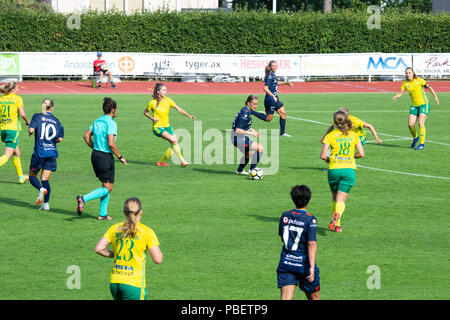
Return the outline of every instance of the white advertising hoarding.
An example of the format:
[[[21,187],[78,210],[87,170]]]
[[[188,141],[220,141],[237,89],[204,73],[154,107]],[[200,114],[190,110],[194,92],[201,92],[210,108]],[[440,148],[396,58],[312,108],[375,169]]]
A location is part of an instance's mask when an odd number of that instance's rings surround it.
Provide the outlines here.
[[[436,54],[428,53],[430,54],[413,54],[413,65],[415,73],[421,75],[450,75],[450,53]]]

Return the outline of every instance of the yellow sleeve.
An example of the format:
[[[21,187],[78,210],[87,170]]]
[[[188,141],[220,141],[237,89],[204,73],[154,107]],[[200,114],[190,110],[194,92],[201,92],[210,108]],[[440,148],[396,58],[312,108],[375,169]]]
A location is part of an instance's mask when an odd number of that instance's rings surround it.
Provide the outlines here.
[[[406,86],[407,82],[405,81],[404,81],[401,86],[401,91],[405,91],[406,90]]]
[[[24,107],[23,100],[22,98],[18,96],[17,98],[19,98],[17,100],[18,104],[18,108]]]
[[[427,83],[424,79],[420,78],[417,78],[417,79],[419,82],[421,86],[425,86]]]
[[[329,145],[331,145],[331,140],[330,142],[331,138],[330,134],[331,134],[330,132],[324,139],[323,143],[325,144],[325,143]]]
[[[113,243],[115,232],[115,226],[111,226],[108,230],[104,235],[103,237],[107,239],[110,243]]]
[[[155,100],[151,100],[148,104],[147,106],[147,110],[149,111],[153,111],[155,106]]]
[[[350,119],[352,123],[353,127],[358,128],[363,128],[364,124],[364,122],[358,118],[353,116],[350,116]]]
[[[168,101],[168,106],[171,108],[175,106],[175,103],[172,99],[168,98],[167,97]]]
[[[147,249],[151,249],[152,247],[159,246],[160,244],[157,237],[155,233],[152,229],[148,228],[147,233],[147,245],[146,243]]]

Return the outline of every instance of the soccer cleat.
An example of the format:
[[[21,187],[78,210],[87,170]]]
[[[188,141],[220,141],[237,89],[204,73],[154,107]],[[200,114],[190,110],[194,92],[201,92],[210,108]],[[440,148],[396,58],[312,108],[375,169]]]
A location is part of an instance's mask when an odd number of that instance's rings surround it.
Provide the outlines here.
[[[80,195],[79,194],[76,198],[77,202],[77,213],[80,217],[82,215],[83,207],[84,209],[84,204],[83,197]]]
[[[36,205],[39,205],[43,203],[44,199],[44,196],[49,192],[44,188],[42,188],[39,190],[39,194],[36,201]]]
[[[411,148],[413,148],[414,149],[416,145],[419,141],[419,137],[415,138],[414,137],[412,144],[411,143]]]
[[[111,87],[112,89],[116,89],[116,88],[115,84],[112,84]]]
[[[159,166],[167,166],[167,167],[170,165],[165,162],[157,162],[156,165]]]
[[[333,216],[332,219],[329,224],[329,230],[332,231],[335,229],[336,224],[340,217],[340,214],[339,214],[335,212],[334,214],[333,212]]]
[[[249,175],[249,172],[247,172],[243,170],[244,171],[238,171],[238,169],[235,173],[238,175]]]
[[[415,150],[424,150],[425,147],[424,144],[420,144],[415,148],[413,149]]]
[[[102,88],[99,84],[98,89],[102,89]]]
[[[335,229],[336,234],[337,233],[341,233],[342,231],[341,226],[336,226]]]
[[[29,176],[27,175],[23,175],[19,177],[19,182],[20,184],[24,184],[25,182],[29,180]]]
[[[284,133],[281,135],[279,136],[286,137],[291,137],[293,136],[286,133]]]
[[[43,210],[48,211],[50,210],[49,203],[47,202],[43,204],[39,209],[39,210]]]
[[[98,218],[98,220],[103,221],[108,221],[113,219],[109,216],[103,216],[99,215]]]
[[[180,164],[184,167],[186,167],[190,164],[187,162],[183,162]]]

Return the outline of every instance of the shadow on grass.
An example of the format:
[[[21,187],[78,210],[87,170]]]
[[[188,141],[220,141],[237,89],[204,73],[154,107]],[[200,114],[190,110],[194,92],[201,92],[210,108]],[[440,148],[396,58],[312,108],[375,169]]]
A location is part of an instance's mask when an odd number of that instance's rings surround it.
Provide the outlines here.
[[[202,168],[194,168],[191,170],[198,171],[204,173],[218,174],[223,175],[230,175],[235,174],[234,171],[228,170],[227,171],[223,170],[217,170]]]
[[[35,210],[39,210],[37,206],[28,202],[26,202],[19,200],[10,198],[0,197],[0,203],[4,203],[22,208],[26,208]],[[44,211],[42,212],[55,213],[62,214],[71,216],[73,217],[65,220],[71,220],[83,218],[87,218],[98,219],[96,218],[98,217],[85,214],[81,217],[76,214],[75,209],[72,211],[67,210],[58,208],[52,208],[48,211]]]
[[[327,171],[327,167],[325,166],[323,167],[290,167],[290,169],[301,170],[310,170],[321,171],[326,172]]]

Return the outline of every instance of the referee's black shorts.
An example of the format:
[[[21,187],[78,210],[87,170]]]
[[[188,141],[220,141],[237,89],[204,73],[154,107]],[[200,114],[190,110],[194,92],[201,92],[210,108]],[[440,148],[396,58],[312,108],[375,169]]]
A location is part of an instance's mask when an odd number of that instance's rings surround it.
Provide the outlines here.
[[[114,183],[115,171],[114,157],[112,153],[107,153],[99,151],[94,149],[91,154],[91,162],[96,176],[101,182],[110,183]]]

